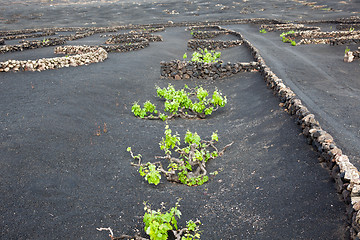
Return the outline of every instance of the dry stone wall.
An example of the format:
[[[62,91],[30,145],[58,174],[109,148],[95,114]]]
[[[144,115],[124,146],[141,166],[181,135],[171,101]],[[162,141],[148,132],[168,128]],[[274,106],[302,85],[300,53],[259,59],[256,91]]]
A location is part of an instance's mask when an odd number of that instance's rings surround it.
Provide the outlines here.
[[[210,63],[194,62],[190,61],[172,60],[174,61],[160,63],[160,73],[162,78],[167,78],[175,80],[186,79],[205,79],[209,80],[223,78],[231,76],[240,72],[249,72],[258,71],[258,62],[249,62],[225,63],[221,61]],[[196,26],[188,29],[216,29],[216,31],[202,31],[205,36],[209,32],[212,34],[214,32],[221,34],[232,34],[240,39],[239,40],[231,41],[203,40],[190,40],[187,47],[191,49],[206,48],[209,50],[216,49],[221,49],[241,45],[243,42],[241,36],[235,32],[232,32],[217,26],[209,26],[204,25],[200,26]]]
[[[22,61],[18,60],[9,60],[4,62],[0,62],[0,72],[19,71],[42,71],[50,69],[55,69],[72,66],[77,66],[86,65],[90,64],[104,61],[107,57],[107,53],[104,49],[86,46],[61,46],[55,48],[54,53],[61,54],[77,54],[75,55],[62,57],[50,58],[46,58],[35,60],[26,60]]]
[[[24,41],[23,43],[16,45],[5,45],[0,47],[0,53],[12,52],[17,51],[21,51],[31,49],[46,47],[60,45],[62,45],[66,43],[66,41],[62,39],[54,38],[50,38],[45,40],[29,41]]]
[[[158,35],[154,35],[149,33],[126,33],[124,34],[118,34],[110,37],[105,43],[108,44],[128,43],[142,42],[145,39],[149,41],[149,42],[162,41],[163,41],[163,38],[162,37]]]
[[[305,30],[320,31],[320,28],[318,27],[309,27],[305,26],[302,24],[296,24],[291,23],[287,24],[264,24],[260,26],[260,29],[264,29],[267,31],[281,31],[286,32],[292,30],[302,31]]]
[[[350,30],[348,29],[360,30],[360,23],[357,24],[355,23],[351,24],[340,24],[336,26],[336,29],[341,30]]]
[[[5,40],[23,39],[30,38],[35,38],[47,36],[52,36],[56,34],[55,32],[42,32],[44,33],[30,34],[13,35],[7,36],[6,36],[1,37]]]
[[[335,38],[344,37],[355,36],[360,34],[360,31],[333,31],[329,32],[317,31],[298,31],[291,34],[286,35],[289,36],[304,38]]]
[[[221,61],[214,63],[206,63],[183,61],[178,60],[174,60],[170,62],[161,62],[160,65],[161,77],[175,80],[188,79],[205,79],[209,80],[222,78],[231,76],[239,72],[250,72],[258,70],[258,63],[254,62],[247,63],[243,62],[231,63],[224,63]]]
[[[118,45],[120,44],[114,45],[99,45],[108,52],[126,52],[140,50],[145,48],[149,46],[149,41],[146,39],[142,39],[142,41],[133,43],[124,44]]]
[[[196,39],[206,39],[213,38],[222,34],[222,32],[218,31],[193,31],[192,33],[192,37]]]
[[[196,50],[200,48],[202,49],[215,50],[223,49],[241,45],[243,43],[242,40],[225,41],[217,40],[195,40],[193,39],[188,41],[188,49]]]
[[[300,31],[289,34],[288,33],[285,37],[297,40],[297,45],[306,44],[323,44],[338,45],[354,43],[359,43],[360,41],[360,31],[333,31],[329,32],[313,31]]]
[[[142,28],[137,29],[135,32],[146,33],[151,33],[165,31],[165,27],[163,26],[158,26],[158,27]]]
[[[342,150],[337,146],[332,136],[324,130],[316,119],[315,115],[311,113],[308,109],[291,89],[285,85],[282,79],[276,76],[266,64],[259,51],[247,40],[242,38],[245,46],[249,48],[254,58],[259,65],[259,70],[268,86],[279,99],[282,105],[287,112],[295,118],[297,124],[301,127],[303,134],[307,139],[308,143],[311,144],[320,156],[320,163],[329,170],[333,179],[334,179],[337,191],[347,206],[347,211],[348,219],[350,224],[348,229],[351,235],[351,239],[360,239],[360,175],[358,170],[350,161],[347,155],[343,154]]]

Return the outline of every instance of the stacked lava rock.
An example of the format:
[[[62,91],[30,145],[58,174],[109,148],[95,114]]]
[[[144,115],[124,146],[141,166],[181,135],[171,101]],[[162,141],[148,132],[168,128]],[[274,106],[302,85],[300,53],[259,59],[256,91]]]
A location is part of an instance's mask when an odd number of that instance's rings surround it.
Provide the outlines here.
[[[359,46],[357,51],[353,51],[354,59],[360,59],[360,48]]]
[[[51,36],[55,35],[55,32],[42,32],[44,33],[32,34],[26,34],[14,35],[4,36],[3,38],[6,40],[23,39],[28,38],[37,38],[47,36]]]
[[[188,43],[188,48],[191,49],[196,50],[200,48],[201,49],[216,50],[220,49],[224,49],[232,47],[241,45],[244,42],[241,40],[224,41],[218,40],[189,40]]]
[[[138,50],[143,49],[149,46],[149,42],[162,41],[164,39],[160,36],[142,32],[141,33],[137,32],[130,32],[132,33],[119,34],[112,36],[105,42],[108,45],[101,45],[101,47],[105,49],[108,52],[123,52],[134,51]]]
[[[170,62],[165,62],[163,61],[160,63],[161,67],[160,69],[162,78],[167,78],[176,80],[187,79],[205,79],[209,80],[227,77],[231,76],[239,72],[250,72],[258,70],[258,62],[243,63],[245,62],[229,63],[224,63],[220,61],[213,63],[187,62],[186,61],[174,60]]]
[[[298,31],[300,32],[295,32],[286,36],[288,36],[296,38],[301,38],[301,40],[297,43],[298,45],[303,44],[325,44],[336,45],[354,43],[359,43],[360,41],[360,31],[333,31],[329,32],[311,31]]]
[[[149,41],[146,39],[144,39],[140,42],[123,44],[109,45],[100,45],[100,47],[104,49],[108,52],[126,52],[140,50],[145,48],[149,46]]]
[[[45,40],[29,41],[23,41],[21,44],[17,45],[7,45],[0,47],[0,53],[10,52],[27,50],[28,49],[34,49],[39,48],[52,46],[61,45],[65,44],[66,41],[62,39],[56,38],[50,38]]]
[[[303,31],[307,30],[320,31],[320,28],[318,27],[309,27],[305,26],[302,24],[296,24],[291,23],[287,24],[264,24],[260,26],[260,29],[264,29],[267,31],[281,31],[286,32],[292,30]]]
[[[77,54],[75,55],[62,57],[50,58],[46,58],[35,60],[27,60],[23,61],[15,60],[9,60],[5,62],[0,62],[0,72],[19,71],[42,71],[50,69],[54,69],[72,66],[76,66],[87,65],[93,63],[101,62],[107,58],[107,53],[104,49],[85,46],[62,46],[55,48],[55,53],[68,54]]]
[[[213,38],[221,34],[223,34],[223,32],[219,31],[193,31],[192,33],[192,37],[196,39],[206,39]]]
[[[163,41],[162,37],[158,35],[154,35],[149,33],[127,33],[125,34],[119,34],[115,35],[108,39],[105,43],[108,44],[130,43],[142,42],[146,40],[150,41],[148,42]]]
[[[142,28],[138,29],[135,31],[134,30],[129,33],[135,32],[134,33],[136,32],[149,33],[158,32],[165,31],[165,27],[163,26],[153,26],[147,25],[149,26],[145,26]]]
[[[352,24],[340,24],[336,26],[336,29],[341,30],[350,30],[348,29],[360,30],[360,23],[354,23]]]

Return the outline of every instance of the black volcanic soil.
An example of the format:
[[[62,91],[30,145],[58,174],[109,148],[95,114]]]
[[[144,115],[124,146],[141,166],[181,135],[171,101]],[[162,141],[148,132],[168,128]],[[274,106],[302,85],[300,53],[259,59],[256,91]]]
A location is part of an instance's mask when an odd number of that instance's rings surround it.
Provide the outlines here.
[[[196,131],[205,138],[218,129],[220,147],[234,140],[233,146],[221,157],[209,163],[209,172],[218,170],[219,174],[202,186],[190,187],[169,183],[164,180],[156,187],[147,184],[130,164],[131,159],[125,148],[131,146],[134,152],[142,154],[145,160],[153,161],[155,155],[161,155],[158,143],[163,135],[165,123],[160,121],[147,121],[135,118],[131,112],[132,102],[149,100],[160,104],[155,95],[155,85],[166,87],[170,81],[159,77],[160,62],[181,58],[186,51],[186,43],[192,36],[182,28],[167,28],[165,32],[157,33],[165,38],[163,42],[150,43],[150,47],[139,51],[123,53],[111,53],[103,63],[38,72],[1,73],[0,78],[0,239],[109,239],[108,233],[96,231],[97,227],[111,227],[117,236],[122,233],[131,234],[138,228],[145,238],[142,221],[144,200],[157,209],[163,201],[171,208],[179,197],[183,215],[179,224],[184,226],[187,219],[201,219],[202,239],[345,239],[345,204],[340,201],[328,172],[319,165],[316,154],[306,142],[294,120],[279,106],[279,102],[267,88],[259,73],[241,73],[225,79],[213,81],[199,80],[186,80],[170,82],[177,87],[201,85],[211,91],[217,86],[228,98],[228,105],[205,120],[188,120],[178,119],[167,122],[171,128],[183,135],[187,130]],[[279,18],[286,20],[334,19],[358,14],[360,2],[350,1],[346,4],[327,0],[327,5],[337,11],[315,10],[294,1],[243,1],[238,3],[231,1],[160,1],[153,3],[146,1],[54,1],[1,2],[1,30],[59,26],[109,26],[121,24],[150,23],[260,17]],[[358,153],[359,145],[358,90],[359,62],[346,65],[342,62],[343,46],[332,47],[324,45],[292,47],[281,43],[277,33],[259,34],[256,25],[234,25],[226,27],[239,31],[257,47],[269,66],[291,87],[315,114],[355,164],[359,164]],[[10,59],[33,59],[53,56],[53,47],[0,55],[1,62]],[[251,61],[251,56],[244,46],[221,50],[224,61]],[[96,35],[67,44],[102,44],[105,40]],[[166,14],[165,9],[176,10],[180,14]],[[103,132],[104,122],[109,131]],[[95,135],[100,126],[101,136]]]

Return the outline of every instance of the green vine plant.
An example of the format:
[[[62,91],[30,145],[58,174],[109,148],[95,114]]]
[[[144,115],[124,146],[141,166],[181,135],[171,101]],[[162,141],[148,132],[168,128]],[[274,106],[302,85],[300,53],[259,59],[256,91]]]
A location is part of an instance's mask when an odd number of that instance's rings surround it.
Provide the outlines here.
[[[346,46],[345,53],[345,54],[349,52],[350,50],[351,49],[347,47],[349,46]]]
[[[202,119],[209,115],[210,115],[220,107],[224,107],[227,102],[226,96],[222,96],[222,94],[219,90],[215,89],[210,99],[209,92],[201,87],[197,87],[193,89],[189,88],[186,84],[182,90],[176,90],[170,83],[167,88],[156,87],[157,96],[165,100],[164,105],[164,111],[163,113],[156,109],[155,105],[149,101],[145,101],[142,108],[136,101],[133,105],[131,110],[135,116],[139,118],[155,120],[160,119],[164,121],[167,120],[178,117],[189,119]]]
[[[191,61],[193,62],[206,63],[217,63],[221,55],[221,52],[217,52],[213,50],[209,51],[205,48],[205,49],[198,48],[198,51],[193,52],[192,55]],[[187,57],[186,52],[183,56],[183,58],[185,61]]]
[[[282,37],[282,42],[286,43],[290,43],[292,46],[296,46],[296,41],[292,40],[291,37],[288,36],[291,35],[295,33],[295,31],[291,30],[292,31],[284,32],[281,34],[280,35],[281,39]]]
[[[259,30],[259,32],[264,34],[268,32],[264,29],[260,29],[262,30]]]
[[[169,232],[172,232],[176,240],[200,240],[200,234],[199,227],[202,223],[198,220],[194,221],[192,220],[187,221],[186,227],[179,229],[177,225],[177,218],[180,219],[181,217],[181,212],[178,208],[180,207],[179,203],[180,199],[176,202],[175,206],[168,210],[166,210],[165,204],[161,202],[161,209],[153,210],[150,205],[146,202],[144,202],[144,209],[145,213],[143,217],[143,221],[145,225],[144,231],[145,229],[146,234],[150,236],[150,240],[164,240],[168,239]],[[111,228],[97,228],[98,231],[109,231],[111,240],[122,239],[145,240],[149,240],[148,238],[144,238],[140,236],[136,235],[137,236],[122,235],[118,237],[115,237]]]
[[[214,144],[219,141],[217,132],[213,132],[210,140],[202,140],[198,134],[193,132],[187,131],[184,138],[185,147],[180,147],[180,138],[178,133],[172,134],[172,130],[166,124],[164,133],[165,135],[159,143],[160,149],[164,151],[165,156],[155,156],[155,159],[163,159],[168,160],[169,163],[166,170],[163,166],[161,161],[150,163],[151,162],[142,163],[142,157],[140,154],[135,156],[132,151],[131,147],[128,147],[127,150],[136,162],[130,163],[134,166],[139,167],[139,172],[148,182],[150,184],[159,185],[161,178],[161,174],[165,175],[166,179],[171,182],[175,182],[185,184],[189,186],[202,185],[210,179],[207,174],[206,165],[208,161],[223,155],[226,149],[234,143],[227,144],[220,152]],[[179,157],[173,157],[175,152]]]

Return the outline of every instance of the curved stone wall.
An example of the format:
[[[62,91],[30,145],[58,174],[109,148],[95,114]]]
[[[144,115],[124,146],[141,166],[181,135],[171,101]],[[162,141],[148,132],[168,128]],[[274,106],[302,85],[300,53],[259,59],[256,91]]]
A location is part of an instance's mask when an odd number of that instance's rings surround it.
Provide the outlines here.
[[[149,41],[149,42],[162,41],[163,41],[163,38],[162,37],[158,35],[154,35],[149,33],[126,33],[124,34],[117,34],[110,37],[105,43],[108,44],[128,43],[142,42],[145,39]]]
[[[243,43],[242,40],[223,41],[219,40],[194,40],[194,39],[188,41],[188,49],[191,49],[196,50],[200,48],[202,49],[215,50],[223,49],[241,45]]]
[[[0,53],[12,52],[17,51],[21,51],[31,49],[46,47],[60,45],[62,45],[66,43],[66,41],[62,39],[56,38],[50,38],[45,40],[28,41],[24,41],[23,43],[16,45],[5,45],[0,47]]]
[[[35,60],[23,60],[25,61],[17,60],[9,60],[4,62],[0,62],[0,72],[19,71],[42,71],[50,69],[55,69],[72,66],[77,66],[86,65],[90,64],[104,61],[107,57],[107,53],[104,49],[99,47],[79,46],[61,46],[55,48],[54,53],[61,54],[77,54],[63,57],[50,58],[46,58]]]
[[[222,78],[231,76],[239,72],[250,72],[258,70],[258,63],[254,62],[246,63],[242,62],[232,63],[224,63],[221,61],[214,63],[204,63],[174,60],[170,62],[161,62],[160,65],[161,77],[175,80],[188,79],[205,79],[209,80]]]

